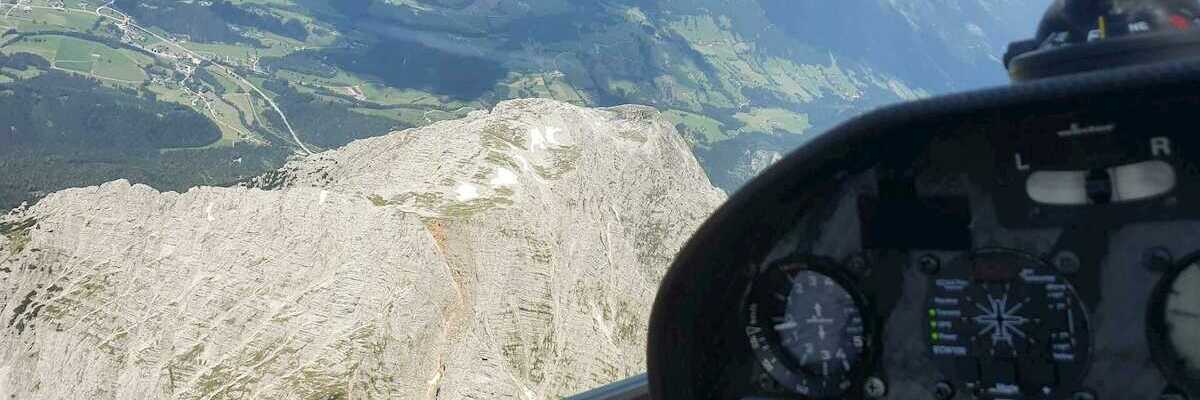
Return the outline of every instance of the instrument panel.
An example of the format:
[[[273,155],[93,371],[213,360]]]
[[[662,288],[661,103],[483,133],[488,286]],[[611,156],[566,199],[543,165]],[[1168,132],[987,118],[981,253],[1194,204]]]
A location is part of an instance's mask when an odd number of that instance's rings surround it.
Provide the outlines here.
[[[984,397],[1027,396],[1051,396],[1056,392],[1078,389],[1091,354],[1091,342],[1087,311],[1068,279],[1046,263],[1029,254],[1006,249],[983,249],[959,257],[951,262],[945,271],[932,271],[925,305],[928,309],[930,353],[949,384]]]
[[[811,146],[751,185],[707,224],[680,255],[664,283],[652,317],[649,354],[651,391],[663,398],[820,399],[1200,399],[1200,140],[1191,111],[1200,109],[1200,68],[1175,83],[1132,88],[1045,87],[1020,94],[1025,101],[1009,101],[1010,91],[949,111],[927,111],[940,118],[895,118],[850,124],[847,130],[861,133]]]

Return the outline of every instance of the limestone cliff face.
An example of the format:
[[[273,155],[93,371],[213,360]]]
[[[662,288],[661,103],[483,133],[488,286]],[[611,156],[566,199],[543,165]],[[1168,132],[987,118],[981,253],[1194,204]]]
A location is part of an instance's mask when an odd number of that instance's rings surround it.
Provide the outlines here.
[[[358,399],[363,398],[544,398],[566,395],[644,370],[644,338],[650,302],[670,259],[700,222],[723,200],[671,126],[654,109],[629,106],[598,110],[545,100],[515,100],[461,119],[356,142],[343,148],[297,160],[243,188],[196,188],[180,195],[118,180],[96,187],[64,190],[0,220],[0,397],[86,399],[182,398]]]

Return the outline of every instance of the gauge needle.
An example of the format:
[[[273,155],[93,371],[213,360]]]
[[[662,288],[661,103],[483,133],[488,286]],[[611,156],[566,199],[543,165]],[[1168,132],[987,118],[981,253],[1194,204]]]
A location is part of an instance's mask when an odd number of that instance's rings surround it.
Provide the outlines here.
[[[782,331],[796,328],[797,324],[793,321],[789,321],[774,325],[774,330],[778,331]]]

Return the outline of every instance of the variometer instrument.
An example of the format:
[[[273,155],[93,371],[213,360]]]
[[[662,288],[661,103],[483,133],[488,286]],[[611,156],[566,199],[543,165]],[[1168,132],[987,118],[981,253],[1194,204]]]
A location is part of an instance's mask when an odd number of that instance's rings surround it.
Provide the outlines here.
[[[1150,309],[1147,315],[1148,338],[1155,361],[1171,383],[1182,390],[1188,391],[1191,396],[1200,396],[1200,253],[1190,257],[1167,273],[1157,286],[1150,303]]]
[[[1009,398],[1022,395],[1037,398],[1064,398],[1078,385],[1088,364],[1090,341],[1087,313],[1070,283],[1045,263],[1025,253],[1003,249],[987,249],[973,252],[954,261],[946,271],[935,276],[931,283],[927,300],[929,349],[949,381],[983,398]]]
[[[860,386],[865,365],[872,355],[870,323],[862,316],[866,301],[854,288],[851,281],[836,268],[833,262],[811,257],[800,257],[769,265],[762,269],[746,296],[744,311],[746,320],[745,331],[750,344],[762,367],[779,385],[789,391],[812,398],[827,398],[840,396]]]

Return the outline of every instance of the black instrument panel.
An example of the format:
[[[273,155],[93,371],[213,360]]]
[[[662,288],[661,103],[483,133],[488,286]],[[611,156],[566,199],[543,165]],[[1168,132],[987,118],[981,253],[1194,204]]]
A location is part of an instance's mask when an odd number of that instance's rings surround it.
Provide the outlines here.
[[[854,122],[784,161],[742,191],[711,219],[681,254],[668,275],[652,315],[649,351],[651,392],[655,398],[1126,399],[1155,398],[1200,399],[1200,167],[1200,136],[1191,132],[1200,103],[1200,67],[1194,65],[1167,73],[1174,81],[1109,72],[887,110]]]

